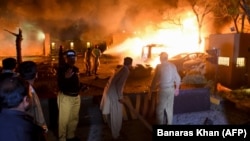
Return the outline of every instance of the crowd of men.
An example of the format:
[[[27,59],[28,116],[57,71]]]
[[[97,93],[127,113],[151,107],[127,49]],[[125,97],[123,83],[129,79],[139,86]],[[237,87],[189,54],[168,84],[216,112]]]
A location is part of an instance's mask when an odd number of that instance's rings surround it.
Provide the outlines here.
[[[46,136],[49,129],[45,120],[42,110],[39,98],[34,87],[34,83],[38,76],[37,64],[33,61],[24,61],[17,65],[17,59],[9,57],[2,60],[2,68],[0,76],[0,140],[23,141],[45,141],[47,140]],[[83,86],[79,78],[79,68],[75,65],[77,55],[74,50],[68,50],[63,52],[63,61],[58,65],[57,72],[57,85],[58,89],[57,94],[58,120],[58,132],[57,136],[59,141],[79,141],[80,139],[75,135],[79,119],[79,112],[81,103],[81,99],[79,92],[87,87]],[[104,119],[107,123],[114,139],[117,140],[121,139],[120,131],[122,127],[122,105],[127,102],[123,99],[123,90],[127,79],[132,68],[133,58],[128,56],[124,58],[123,65],[115,71],[108,81],[104,89],[102,99],[100,105],[100,109]],[[168,61],[168,54],[165,52],[160,54],[160,59],[161,63],[157,66],[150,88],[149,93],[150,97],[152,91],[159,89],[159,98],[157,104],[157,120],[156,124],[172,124],[173,108],[173,102],[174,96],[179,94],[180,77],[174,65]],[[86,73],[86,77],[92,75],[98,75],[97,71],[100,64],[100,57],[102,53],[96,45],[93,49],[88,49],[85,55]]]
[[[37,67],[35,62],[31,61],[25,61],[20,63],[18,67],[16,66],[18,61],[14,58],[7,58],[2,60],[2,71],[0,75],[0,110],[1,108],[0,117],[0,124],[1,122],[0,131],[0,140],[25,141],[36,141],[34,140],[41,141],[46,140],[46,133],[48,132],[48,128],[43,114],[41,106],[40,101],[33,87],[34,80],[37,78]]]

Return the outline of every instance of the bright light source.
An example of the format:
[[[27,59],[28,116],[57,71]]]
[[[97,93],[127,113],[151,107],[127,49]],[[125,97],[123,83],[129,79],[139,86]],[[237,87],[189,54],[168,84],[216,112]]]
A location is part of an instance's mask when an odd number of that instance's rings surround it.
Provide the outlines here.
[[[91,42],[87,42],[86,44],[87,48],[89,48],[91,44],[89,43]]]
[[[238,57],[236,63],[237,61],[236,66],[237,67],[245,67],[245,58],[243,57]]]
[[[55,49],[55,42],[52,42],[51,45],[51,49]]]
[[[74,42],[70,42],[70,48],[73,49],[74,49]]]
[[[228,57],[219,57],[218,60],[218,64],[221,65],[225,66],[229,66],[230,62],[230,58]]]
[[[45,35],[42,31],[38,31],[37,39],[38,38],[40,40],[44,40],[45,39]]]

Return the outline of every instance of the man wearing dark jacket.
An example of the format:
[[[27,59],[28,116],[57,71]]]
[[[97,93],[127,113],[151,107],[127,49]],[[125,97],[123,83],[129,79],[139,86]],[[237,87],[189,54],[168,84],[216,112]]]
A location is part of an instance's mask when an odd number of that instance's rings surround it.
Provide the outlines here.
[[[79,118],[79,113],[81,101],[79,93],[80,88],[79,73],[79,69],[76,65],[75,67],[76,56],[76,52],[73,50],[68,50],[66,53],[66,62],[62,64],[60,64],[58,71],[58,85],[59,91],[57,100],[59,111],[59,120],[58,122],[59,126],[58,131],[58,135],[59,141],[76,141],[80,140],[75,136],[75,133],[77,126]]]
[[[32,104],[31,99],[31,95],[29,95],[29,84],[24,80],[19,77],[7,77],[5,78],[0,80],[0,105],[1,109],[0,116],[0,140],[3,141],[45,141],[43,129],[39,126],[34,123],[32,117],[25,112],[30,108]]]

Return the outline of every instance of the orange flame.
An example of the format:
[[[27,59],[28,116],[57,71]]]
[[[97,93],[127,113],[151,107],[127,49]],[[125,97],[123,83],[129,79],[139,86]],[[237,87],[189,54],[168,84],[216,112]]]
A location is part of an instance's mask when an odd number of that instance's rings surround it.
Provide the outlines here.
[[[129,56],[134,58],[135,64],[142,63],[141,54],[143,47],[149,44],[161,44],[165,46],[162,50],[158,50],[158,55],[162,51],[168,52],[170,58],[180,53],[187,52],[185,53],[194,52],[204,52],[204,39],[203,37],[202,42],[199,46],[198,41],[198,25],[196,20],[195,15],[190,12],[184,15],[183,16],[182,23],[179,25],[172,24],[168,22],[162,22],[158,24],[156,29],[155,26],[149,25],[145,27],[143,33],[142,31],[138,32],[134,32],[134,36],[129,37],[121,43],[114,46],[104,52],[104,53],[109,54],[115,54],[122,57]],[[150,62],[151,66],[156,66],[159,62],[159,58],[157,57]]]

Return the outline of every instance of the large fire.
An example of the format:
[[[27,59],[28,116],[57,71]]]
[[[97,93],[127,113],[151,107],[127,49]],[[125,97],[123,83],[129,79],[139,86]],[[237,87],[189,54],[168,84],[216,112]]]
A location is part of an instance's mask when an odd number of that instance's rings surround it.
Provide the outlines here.
[[[130,56],[134,58],[134,64],[141,64],[143,60],[142,60],[141,56],[142,52],[142,48],[149,44],[157,44],[165,46],[159,50],[155,50],[154,54],[155,53],[159,55],[162,50],[168,52],[170,58],[180,53],[187,52],[185,53],[196,52],[204,52],[204,37],[202,38],[202,42],[200,45],[198,42],[198,26],[195,15],[191,11],[182,16],[183,17],[182,21],[180,25],[176,25],[168,22],[162,22],[158,24],[158,28],[155,28],[155,26],[149,25],[145,27],[143,31],[136,31],[133,36],[129,37],[121,43],[114,46],[110,48],[103,53],[108,54],[118,55],[122,57],[122,58],[126,56]],[[150,62],[150,66],[156,66],[159,62],[159,58],[157,57]]]
[[[21,43],[21,48],[22,56],[40,56],[44,55],[43,49],[44,47],[45,38],[45,34],[40,28],[33,25],[29,23],[24,23],[20,26],[23,32],[22,33],[23,39]],[[17,36],[13,35],[18,33],[18,28],[20,27],[18,27],[14,29],[11,28],[11,29],[6,28],[0,35],[1,46],[0,49],[0,55],[1,57],[12,56],[16,56],[16,47],[15,43],[16,37]],[[5,32],[8,31],[10,32]]]

